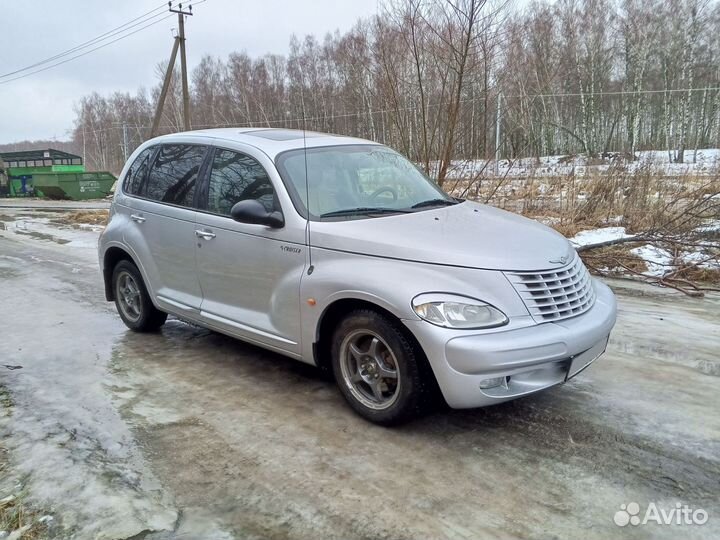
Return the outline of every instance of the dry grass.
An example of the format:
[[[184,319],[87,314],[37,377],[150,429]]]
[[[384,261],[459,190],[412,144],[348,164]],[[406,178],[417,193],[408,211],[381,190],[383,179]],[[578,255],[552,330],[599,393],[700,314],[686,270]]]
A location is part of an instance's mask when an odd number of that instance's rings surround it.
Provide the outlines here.
[[[0,410],[3,410],[4,415],[10,415],[14,404],[12,397],[5,387],[0,383]]]
[[[565,222],[560,221],[551,225],[554,229],[564,236],[568,238],[572,238],[573,237],[583,230],[586,230],[592,227],[586,227],[579,223],[567,221]]]
[[[0,500],[0,530],[10,533],[23,531],[18,537],[24,540],[34,540],[42,538],[46,538],[47,528],[46,524],[38,521],[40,514],[33,510],[28,509],[27,505],[24,503],[23,496],[15,497],[10,496]]]
[[[575,224],[589,228],[598,224],[616,223],[619,216],[629,231],[644,230],[666,220],[670,215],[679,213],[703,196],[720,193],[720,177],[670,176],[657,175],[652,169],[641,169],[631,173],[619,166],[612,166],[603,172],[594,171],[581,177],[573,175],[545,177],[531,175],[521,178],[467,178],[456,182],[448,181],[445,187],[452,190],[454,194],[526,215],[558,216],[562,225]]]
[[[707,284],[714,286],[720,286],[720,269],[716,268],[707,268],[690,265],[679,268],[673,276],[678,279],[686,280],[694,283]]]
[[[632,247],[625,245],[617,245],[590,251],[582,252],[581,256],[586,265],[597,273],[609,276],[617,276],[624,275],[628,273],[635,273],[640,274],[648,270],[644,260],[630,251]]]
[[[448,182],[447,188],[455,194],[528,216],[548,223],[565,237],[572,237],[584,230],[613,226],[623,226],[627,233],[644,236],[643,243],[652,243],[675,254],[679,268],[673,268],[672,278],[715,285],[720,284],[720,271],[682,262],[682,253],[698,252],[706,255],[720,252],[720,237],[699,233],[699,227],[711,220],[720,220],[720,176],[665,176],[648,167],[629,172],[622,164],[612,164],[605,170],[594,169],[587,174],[548,177],[536,175],[532,170],[528,176],[511,178],[477,177]],[[597,248],[581,253],[590,268],[605,274],[641,274],[647,270],[643,261],[629,250],[638,244],[625,244],[608,248]]]
[[[82,211],[71,212],[55,219],[55,222],[63,224],[78,225],[82,224],[93,225],[106,225],[108,218],[108,210],[84,210]]]

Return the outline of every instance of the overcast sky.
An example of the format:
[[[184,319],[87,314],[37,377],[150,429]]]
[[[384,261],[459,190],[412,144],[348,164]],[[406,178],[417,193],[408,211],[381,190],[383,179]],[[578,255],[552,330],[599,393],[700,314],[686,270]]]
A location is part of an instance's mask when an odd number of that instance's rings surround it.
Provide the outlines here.
[[[156,82],[154,71],[156,64],[169,56],[172,45],[171,29],[177,27],[177,19],[173,17],[97,51],[47,71],[4,84],[9,77],[0,79],[0,144],[27,139],[67,139],[74,117],[73,105],[80,97],[94,91],[105,95],[118,90],[133,92],[142,86],[148,88]],[[268,53],[287,54],[290,35],[314,34],[321,37],[328,32],[348,30],[358,18],[375,14],[378,0],[208,0],[194,8],[195,15],[187,20],[186,28],[189,66],[193,68],[204,53],[225,58],[229,52],[244,50],[254,57]],[[31,65],[96,37],[161,5],[159,0],[33,0],[3,2],[0,29],[0,75]]]

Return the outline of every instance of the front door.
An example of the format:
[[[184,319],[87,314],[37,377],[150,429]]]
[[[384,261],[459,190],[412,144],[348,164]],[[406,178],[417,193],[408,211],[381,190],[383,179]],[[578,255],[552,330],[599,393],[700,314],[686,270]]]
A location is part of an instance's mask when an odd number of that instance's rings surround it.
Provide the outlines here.
[[[286,228],[276,229],[261,225],[237,223],[230,216],[230,208],[240,200],[257,199],[269,210],[279,209],[275,188],[266,171],[256,158],[236,151],[216,148],[208,176],[206,201],[204,211],[198,212],[196,225],[197,243],[196,257],[199,280],[203,295],[201,315],[208,323],[247,340],[294,355],[300,355],[299,285],[305,265],[305,246],[297,242],[297,236]]]

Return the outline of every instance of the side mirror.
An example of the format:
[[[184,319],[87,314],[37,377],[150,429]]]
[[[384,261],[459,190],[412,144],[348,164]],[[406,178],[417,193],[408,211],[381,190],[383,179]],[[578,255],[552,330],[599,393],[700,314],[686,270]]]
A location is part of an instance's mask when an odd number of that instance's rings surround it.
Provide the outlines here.
[[[263,225],[274,228],[282,228],[284,225],[284,217],[280,211],[276,211],[268,212],[264,206],[257,200],[253,199],[248,199],[237,202],[232,208],[230,214],[233,220],[243,223]]]

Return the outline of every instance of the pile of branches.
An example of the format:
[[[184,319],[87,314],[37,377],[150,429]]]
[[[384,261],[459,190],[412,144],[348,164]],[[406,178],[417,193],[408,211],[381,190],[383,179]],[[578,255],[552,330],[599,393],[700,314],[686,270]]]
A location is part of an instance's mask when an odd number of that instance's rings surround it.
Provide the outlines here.
[[[693,297],[702,297],[706,291],[720,292],[720,186],[715,178],[690,189],[681,190],[668,200],[660,202],[638,214],[631,212],[623,216],[622,223],[636,233],[623,237],[577,247],[587,266],[600,275],[637,279],[656,285],[673,288]],[[629,249],[647,245],[659,252],[667,255],[667,261],[652,264],[660,268],[656,275],[648,275],[644,263]]]

